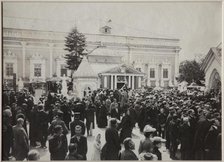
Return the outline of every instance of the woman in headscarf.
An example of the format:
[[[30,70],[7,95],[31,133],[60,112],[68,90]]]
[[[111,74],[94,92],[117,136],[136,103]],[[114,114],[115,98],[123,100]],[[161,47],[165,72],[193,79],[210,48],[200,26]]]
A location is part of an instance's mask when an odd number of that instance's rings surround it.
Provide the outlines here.
[[[97,134],[96,139],[95,137],[94,145],[93,149],[95,149],[93,151],[91,160],[93,161],[97,161],[101,160],[101,156],[100,158],[101,154],[101,134]]]

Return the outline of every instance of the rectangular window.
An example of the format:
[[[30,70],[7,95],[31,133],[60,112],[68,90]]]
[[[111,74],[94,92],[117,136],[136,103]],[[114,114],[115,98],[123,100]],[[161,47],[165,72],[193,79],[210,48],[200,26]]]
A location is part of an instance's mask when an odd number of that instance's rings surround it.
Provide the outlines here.
[[[168,78],[168,69],[163,69],[163,78]]]
[[[141,68],[137,68],[135,69],[141,72]]]
[[[150,68],[150,78],[155,78],[155,68]]]
[[[34,64],[34,77],[41,77],[41,64]]]
[[[6,76],[12,76],[13,74],[13,63],[6,63]]]
[[[63,75],[67,76],[67,67],[66,69],[65,65],[61,65],[61,77],[65,76]]]

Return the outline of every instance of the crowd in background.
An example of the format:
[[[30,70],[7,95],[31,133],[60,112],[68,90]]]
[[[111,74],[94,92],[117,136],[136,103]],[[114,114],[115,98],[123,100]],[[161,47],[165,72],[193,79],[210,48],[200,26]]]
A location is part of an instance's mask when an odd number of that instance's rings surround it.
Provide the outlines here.
[[[27,91],[3,93],[3,115],[2,160],[9,160],[13,156],[16,160],[33,159],[39,160],[38,152],[31,149],[36,147],[38,141],[43,149],[48,149],[52,160],[87,160],[88,145],[87,144],[87,136],[92,136],[92,131],[95,127],[106,128],[105,135],[106,144],[102,146],[101,141],[101,135],[98,134],[93,144],[94,148],[93,154],[90,160],[162,160],[162,153],[159,151],[163,142],[164,142],[171,159],[177,159],[178,146],[180,146],[180,159],[185,160],[221,160],[221,95],[214,97],[213,93],[203,94],[196,92],[191,95],[184,93],[180,93],[175,89],[155,91],[143,90],[131,90],[124,87],[120,90],[100,89],[89,94],[84,99],[76,98],[68,99],[64,96],[56,93],[50,93],[46,96],[41,96],[37,104],[34,103],[34,97]],[[138,155],[133,152],[135,148],[135,144],[132,139],[132,130],[137,127],[144,134],[145,138],[140,141]],[[67,136],[70,135],[69,142]],[[49,145],[47,146],[47,140]]]

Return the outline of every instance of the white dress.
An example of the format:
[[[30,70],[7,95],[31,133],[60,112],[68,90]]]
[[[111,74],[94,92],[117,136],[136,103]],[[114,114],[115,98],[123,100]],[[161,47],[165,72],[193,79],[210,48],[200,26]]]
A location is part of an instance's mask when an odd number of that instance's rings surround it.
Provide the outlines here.
[[[100,157],[101,155],[101,143],[99,143],[95,141],[94,143],[93,150],[94,148],[91,160],[93,161],[97,161],[102,159]]]

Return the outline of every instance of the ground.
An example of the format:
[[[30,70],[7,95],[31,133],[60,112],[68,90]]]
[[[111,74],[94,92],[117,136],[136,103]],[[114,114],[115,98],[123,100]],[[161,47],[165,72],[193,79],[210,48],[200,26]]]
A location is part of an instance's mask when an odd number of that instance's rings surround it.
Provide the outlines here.
[[[105,143],[105,128],[100,128],[96,127],[93,131],[93,135],[88,137],[87,136],[88,143],[87,141],[88,145],[87,160],[91,160],[91,158],[93,151],[93,143],[96,136],[99,132],[101,135],[101,137],[102,147]],[[137,127],[133,129],[132,138],[135,144],[135,148],[134,152],[138,155],[138,149],[140,141],[140,139],[143,139],[144,137],[144,135],[140,133],[138,128]],[[41,160],[45,161],[49,161],[50,160],[50,156],[49,151],[48,149],[44,149],[40,148],[36,147],[38,148],[34,148],[32,149],[36,149],[40,152],[41,156]],[[161,150],[160,148],[160,150],[162,153],[162,159],[165,160],[172,160],[169,157],[169,155],[163,143]],[[70,140],[70,132],[67,136],[68,142],[69,144]],[[48,142],[47,145],[48,147]]]

